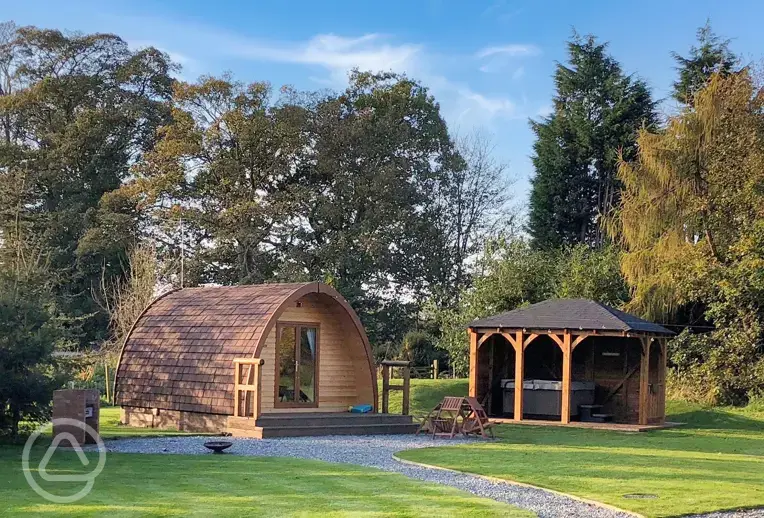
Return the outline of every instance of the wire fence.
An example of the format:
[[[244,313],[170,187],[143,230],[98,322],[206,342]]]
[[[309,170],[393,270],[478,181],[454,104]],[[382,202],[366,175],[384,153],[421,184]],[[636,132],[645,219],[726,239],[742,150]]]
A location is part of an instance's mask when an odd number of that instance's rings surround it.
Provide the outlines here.
[[[106,382],[102,379],[95,379],[91,380],[72,380],[67,383],[67,388],[72,389],[97,389],[102,397],[106,397]]]

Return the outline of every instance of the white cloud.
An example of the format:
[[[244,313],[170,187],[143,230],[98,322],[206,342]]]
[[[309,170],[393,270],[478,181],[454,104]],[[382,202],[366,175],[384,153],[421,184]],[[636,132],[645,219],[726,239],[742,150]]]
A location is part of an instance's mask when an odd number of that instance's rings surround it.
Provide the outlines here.
[[[508,44],[510,45],[485,47],[477,52],[475,56],[479,59],[483,59],[493,56],[500,55],[512,57],[522,57],[539,55],[541,51],[537,46],[530,44]]]
[[[444,74],[432,68],[437,59],[427,53],[423,46],[409,43],[393,44],[390,39],[378,34],[368,34],[357,37],[345,37],[332,34],[316,35],[305,43],[277,44],[265,44],[253,42],[232,46],[229,51],[243,58],[266,61],[320,66],[328,71],[329,79],[311,76],[312,80],[320,85],[342,87],[347,83],[347,73],[354,68],[376,71],[391,71],[407,74],[421,81],[430,88],[442,105],[447,115],[458,114],[457,119],[474,124],[485,124],[497,117],[516,117],[516,105],[511,99],[504,97],[491,97],[475,91],[464,83],[447,78]]]
[[[421,46],[409,44],[394,45],[384,42],[384,38],[378,34],[368,34],[353,38],[344,37],[333,34],[320,34],[303,43],[263,43],[252,41],[238,43],[227,48],[228,53],[244,58],[276,62],[281,62],[321,66],[332,71],[340,71],[344,73],[355,67],[365,70],[386,70],[403,71],[412,67],[417,56],[421,50]]]
[[[504,113],[505,114],[510,115],[514,113],[516,107],[514,102],[506,98],[489,97],[467,89],[462,89],[458,91],[462,98],[470,102],[474,103],[477,108],[491,115]]]
[[[265,40],[197,24],[153,18],[137,18],[123,17],[116,21],[120,26],[117,31],[136,43],[150,44],[166,51],[184,68],[182,78],[188,80],[201,73],[219,73],[225,70],[240,69],[239,61],[297,65],[307,67],[298,73],[315,84],[336,89],[343,88],[347,83],[348,72],[352,69],[404,73],[420,81],[428,87],[441,105],[445,117],[451,122],[456,118],[461,122],[475,125],[490,124],[495,118],[513,118],[520,117],[516,103],[506,95],[489,95],[476,89],[464,73],[474,55],[470,53],[457,60],[451,55],[444,57],[417,43],[395,41],[393,36],[375,33],[350,36],[332,33],[315,35],[303,41]],[[487,57],[486,62],[536,53],[534,45],[510,45],[481,50]]]
[[[483,63],[479,68],[480,71],[486,73],[497,73],[503,71],[509,66],[513,59],[534,56],[541,54],[541,50],[537,46],[530,44],[507,44],[509,45],[486,47],[481,49],[475,53],[475,58]]]
[[[513,119],[519,117],[516,104],[510,98],[487,96],[465,87],[457,89],[456,94],[448,106],[444,106],[444,115],[453,126],[477,127],[489,125],[497,119]]]
[[[429,87],[441,104],[444,117],[451,123],[458,125],[475,126],[490,124],[494,119],[501,118],[507,119],[520,117],[516,103],[507,97],[485,95],[474,90],[466,84],[451,80],[441,75],[429,75],[421,78],[423,82]]]

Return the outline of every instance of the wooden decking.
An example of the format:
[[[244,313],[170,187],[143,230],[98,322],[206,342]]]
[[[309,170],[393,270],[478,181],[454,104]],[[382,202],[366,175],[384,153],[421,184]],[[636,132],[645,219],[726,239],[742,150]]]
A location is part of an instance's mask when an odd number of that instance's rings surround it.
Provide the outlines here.
[[[671,428],[681,426],[685,423],[667,422],[660,424],[648,424],[646,425],[608,422],[609,423],[581,422],[575,421],[565,424],[559,421],[532,419],[524,419],[518,422],[510,418],[491,418],[491,421],[500,424],[566,427],[571,428],[594,429],[615,431],[628,432],[641,432]]]
[[[413,421],[411,416],[391,414],[356,414],[345,412],[311,412],[309,413],[277,413],[263,414],[258,419],[232,416],[228,418],[227,431],[234,437],[264,438],[302,436],[346,435],[397,434],[415,433],[418,427]]]

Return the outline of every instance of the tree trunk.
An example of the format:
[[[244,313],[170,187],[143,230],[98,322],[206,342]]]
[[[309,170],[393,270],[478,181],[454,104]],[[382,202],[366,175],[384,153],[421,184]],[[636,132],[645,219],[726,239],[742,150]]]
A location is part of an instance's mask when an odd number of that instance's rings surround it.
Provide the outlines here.
[[[14,439],[18,437],[19,425],[21,418],[19,407],[12,403],[11,406],[11,412],[12,416],[11,425],[11,438]]]

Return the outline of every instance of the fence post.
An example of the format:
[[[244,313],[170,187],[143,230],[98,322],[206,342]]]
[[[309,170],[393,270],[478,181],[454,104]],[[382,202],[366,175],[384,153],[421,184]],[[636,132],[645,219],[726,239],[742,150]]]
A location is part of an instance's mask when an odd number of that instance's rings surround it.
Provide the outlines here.
[[[390,370],[388,365],[383,364],[382,369],[383,388],[382,401],[382,413],[387,414],[389,410],[389,380]]]
[[[439,360],[435,359],[433,361],[433,379],[438,379],[439,369],[438,361]]]
[[[403,384],[402,388],[403,392],[402,411],[403,415],[409,415],[409,406],[410,384],[410,369],[408,366],[403,368]]]
[[[389,392],[392,390],[399,390],[403,391],[402,413],[408,416],[409,408],[410,382],[411,367],[410,369],[410,362],[406,361],[383,360],[381,363],[382,367],[382,413],[389,413]],[[400,385],[391,385],[390,380],[391,370],[396,367],[403,368],[402,376],[404,382]]]
[[[106,399],[109,404],[111,404],[111,395],[109,379],[109,370],[108,363],[104,362],[104,367],[105,389],[105,393]]]

